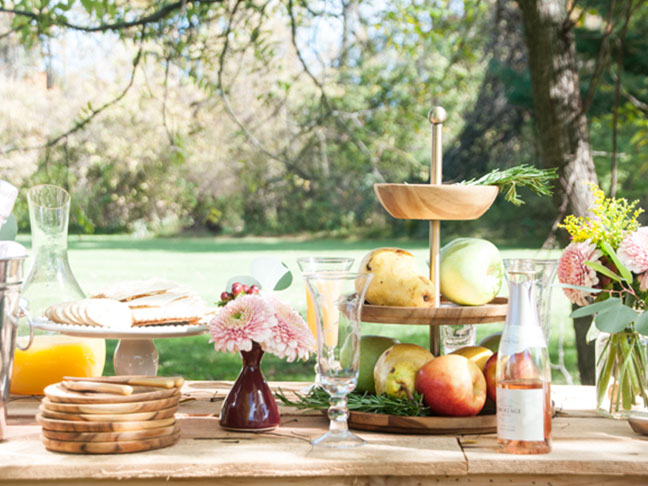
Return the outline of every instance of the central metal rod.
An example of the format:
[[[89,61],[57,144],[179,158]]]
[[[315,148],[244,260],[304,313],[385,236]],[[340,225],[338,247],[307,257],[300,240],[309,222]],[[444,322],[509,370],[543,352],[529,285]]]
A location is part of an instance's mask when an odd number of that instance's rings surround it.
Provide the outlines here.
[[[432,142],[430,176],[430,184],[437,185],[442,184],[442,132],[443,124],[446,120],[446,112],[442,107],[437,106],[428,113],[429,120],[432,125]],[[440,234],[441,232],[439,220],[431,220],[429,228],[429,239],[430,253],[429,257],[430,267],[430,280],[434,283],[435,289],[435,294],[434,307],[440,307]],[[440,327],[437,325],[430,325],[430,351],[436,356],[440,356]]]

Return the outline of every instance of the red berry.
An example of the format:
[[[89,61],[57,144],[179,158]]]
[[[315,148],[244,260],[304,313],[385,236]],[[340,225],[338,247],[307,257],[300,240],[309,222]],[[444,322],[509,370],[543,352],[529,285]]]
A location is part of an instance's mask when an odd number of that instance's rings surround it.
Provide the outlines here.
[[[260,290],[258,286],[255,284],[253,284],[253,285],[249,287],[249,293],[254,294],[258,294]]]
[[[220,300],[222,301],[226,301],[230,300],[231,297],[229,296],[231,295],[229,292],[225,291],[223,291],[220,296]]]
[[[242,291],[245,295],[246,294],[250,293],[250,289],[247,285],[243,284],[242,287]]]
[[[234,282],[232,286],[232,293],[234,297],[235,297],[242,293],[243,291],[243,284],[242,284],[239,282]]]

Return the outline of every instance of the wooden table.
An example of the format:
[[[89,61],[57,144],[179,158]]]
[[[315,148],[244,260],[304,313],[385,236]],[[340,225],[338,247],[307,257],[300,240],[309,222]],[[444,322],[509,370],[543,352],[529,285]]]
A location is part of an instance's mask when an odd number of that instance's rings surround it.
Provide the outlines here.
[[[259,434],[232,433],[219,428],[217,417],[220,404],[229,387],[226,382],[187,382],[183,388],[183,401],[178,416],[182,431],[181,441],[173,447],[148,452],[119,455],[75,455],[47,452],[39,441],[40,427],[35,424],[34,417],[39,401],[37,397],[12,397],[9,406],[8,440],[0,443],[0,484],[86,484],[90,478],[93,484],[156,484],[193,485],[201,481],[231,486],[240,485],[361,485],[402,486],[466,484],[474,485],[596,485],[648,484],[648,437],[635,434],[626,422],[600,418],[593,412],[594,392],[592,387],[553,386],[553,398],[559,411],[553,422],[553,453],[533,457],[495,453],[496,435],[432,436],[401,435],[359,432],[368,445],[352,450],[322,450],[311,446],[310,439],[320,435],[327,426],[327,419],[319,413],[303,413],[290,408],[282,408],[282,426],[274,432]],[[283,389],[300,389],[304,383],[280,383]]]

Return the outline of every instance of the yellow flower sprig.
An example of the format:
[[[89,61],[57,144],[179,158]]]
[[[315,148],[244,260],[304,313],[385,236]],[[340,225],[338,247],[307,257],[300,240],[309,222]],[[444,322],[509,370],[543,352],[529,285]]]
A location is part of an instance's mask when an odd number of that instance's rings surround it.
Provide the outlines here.
[[[602,242],[607,242],[616,250],[626,235],[637,230],[639,226],[637,219],[644,209],[637,208],[638,200],[629,203],[625,198],[608,198],[600,188],[594,183],[587,183],[595,198],[594,206],[590,210],[592,217],[579,217],[572,215],[567,216],[558,227],[566,230],[571,236],[573,242],[581,242],[589,240],[599,247]]]

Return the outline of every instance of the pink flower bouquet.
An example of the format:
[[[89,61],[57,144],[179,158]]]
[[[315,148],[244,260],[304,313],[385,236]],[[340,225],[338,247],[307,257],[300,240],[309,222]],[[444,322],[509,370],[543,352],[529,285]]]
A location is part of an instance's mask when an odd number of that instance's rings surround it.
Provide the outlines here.
[[[595,316],[587,338],[596,338],[601,331],[607,333],[597,359],[597,408],[613,416],[624,416],[623,412],[631,410],[639,403],[648,409],[648,387],[646,358],[642,336],[648,335],[648,260],[648,227],[640,227],[637,218],[643,210],[637,207],[637,201],[629,203],[624,199],[606,198],[599,188],[592,185],[595,201],[591,217],[568,216],[560,227],[567,230],[571,236],[571,242],[564,250],[558,264],[558,277],[565,294],[571,302],[581,307],[572,313],[571,317]]]

